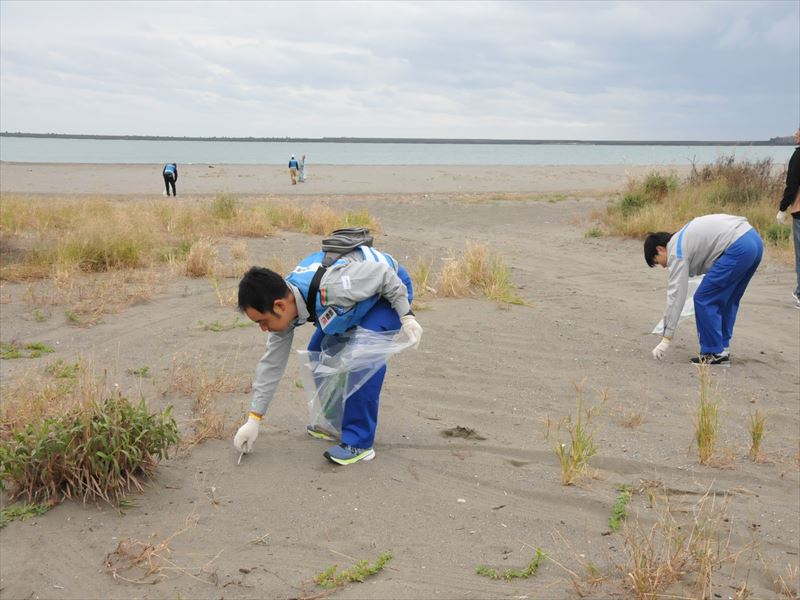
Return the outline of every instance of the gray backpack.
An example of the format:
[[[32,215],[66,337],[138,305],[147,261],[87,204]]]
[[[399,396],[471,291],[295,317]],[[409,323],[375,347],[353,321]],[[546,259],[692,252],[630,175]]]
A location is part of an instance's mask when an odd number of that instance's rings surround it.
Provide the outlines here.
[[[368,229],[361,227],[356,228],[344,228],[333,231],[331,237],[322,240],[322,251],[325,253],[321,265],[315,273],[309,286],[306,301],[307,309],[310,315],[308,321],[316,323],[317,319],[315,301],[321,280],[328,267],[332,265],[338,259],[362,246],[373,246],[373,238]]]

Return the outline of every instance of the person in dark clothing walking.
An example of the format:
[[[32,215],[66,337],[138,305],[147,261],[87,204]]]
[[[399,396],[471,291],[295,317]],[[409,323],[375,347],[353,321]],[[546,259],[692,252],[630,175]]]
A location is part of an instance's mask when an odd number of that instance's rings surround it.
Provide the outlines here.
[[[779,223],[784,223],[788,212],[792,215],[793,227],[793,240],[795,253],[796,285],[793,295],[796,308],[800,309],[800,127],[795,134],[795,142],[797,146],[788,164],[785,189],[779,207],[779,211],[776,218]]]
[[[164,166],[162,174],[164,179],[166,191],[165,192],[168,197],[170,194],[170,187],[171,185],[173,197],[177,195],[175,186],[178,176],[178,172],[176,163],[169,163]]]

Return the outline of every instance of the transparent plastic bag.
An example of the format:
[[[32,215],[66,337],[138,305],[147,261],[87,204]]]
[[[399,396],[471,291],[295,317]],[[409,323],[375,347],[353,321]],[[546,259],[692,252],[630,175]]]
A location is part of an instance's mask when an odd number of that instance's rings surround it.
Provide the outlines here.
[[[309,424],[320,430],[339,436],[346,401],[368,381],[386,362],[389,357],[410,347],[413,343],[403,334],[398,335],[398,331],[376,332],[358,327],[345,335],[324,336],[321,351],[298,350],[301,357],[300,373],[309,408]]]
[[[688,287],[686,300],[679,318],[679,322],[695,315],[693,299],[695,293],[703,279],[704,275],[688,278]],[[662,335],[664,330],[664,321],[662,317],[651,333],[653,334]]]

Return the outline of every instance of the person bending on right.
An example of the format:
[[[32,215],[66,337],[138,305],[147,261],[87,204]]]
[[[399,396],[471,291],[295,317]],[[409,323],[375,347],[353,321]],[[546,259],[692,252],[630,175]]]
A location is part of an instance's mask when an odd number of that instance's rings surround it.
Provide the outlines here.
[[[649,233],[644,242],[644,256],[648,266],[653,267],[657,264],[669,271],[667,300],[662,341],[652,350],[653,358],[661,360],[668,349],[688,293],[688,278],[702,274],[706,274],[694,295],[695,319],[700,345],[700,355],[691,359],[694,364],[730,366],[729,347],[740,301],[762,258],[763,240],[744,217],[724,214],[713,214],[695,218],[674,234],[667,232]]]

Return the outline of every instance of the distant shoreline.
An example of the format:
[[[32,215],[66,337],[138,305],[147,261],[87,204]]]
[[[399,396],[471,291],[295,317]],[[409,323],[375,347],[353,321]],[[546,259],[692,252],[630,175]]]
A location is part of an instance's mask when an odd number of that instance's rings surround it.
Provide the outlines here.
[[[623,145],[646,146],[794,146],[794,138],[790,136],[772,138],[768,140],[718,140],[714,141],[684,140],[550,140],[460,139],[436,138],[375,138],[353,137],[328,137],[316,138],[298,137],[294,138],[286,137],[281,138],[269,137],[224,137],[113,135],[8,132],[0,132],[0,137],[35,138],[144,141],[189,141],[212,142],[272,142],[301,143],[363,143],[422,144],[528,145],[601,145],[618,146]]]

